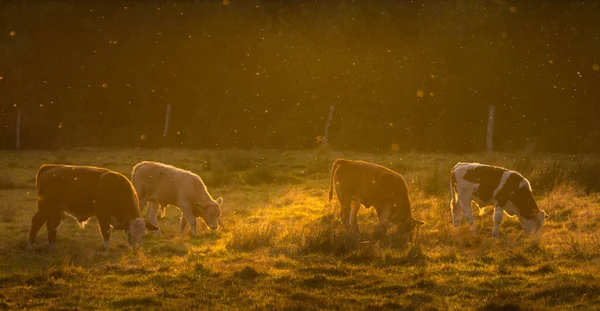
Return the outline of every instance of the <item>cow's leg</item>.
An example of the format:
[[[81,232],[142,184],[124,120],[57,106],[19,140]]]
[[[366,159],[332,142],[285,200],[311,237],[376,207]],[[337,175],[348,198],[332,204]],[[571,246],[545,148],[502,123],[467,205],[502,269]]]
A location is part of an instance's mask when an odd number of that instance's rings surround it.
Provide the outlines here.
[[[141,213],[146,207],[148,201],[147,198],[146,198],[138,194],[139,196],[139,208]]]
[[[56,241],[57,231],[62,219],[62,211],[60,212],[56,212],[50,213],[46,224],[48,236],[49,248],[52,250],[56,248]]]
[[[494,206],[494,214],[493,218],[494,222],[494,226],[492,234],[493,237],[498,237],[499,235],[499,226],[502,220],[504,211],[500,207],[496,206]]]
[[[456,200],[453,198],[451,202],[452,222],[454,227],[456,227],[460,226],[461,222],[461,213],[462,213],[461,209],[461,204],[460,200]]]
[[[28,247],[31,247],[34,241],[37,234],[43,225],[48,219],[48,218],[47,214],[42,212],[43,211],[38,210],[36,214],[32,217],[30,234],[29,235],[28,243]]]
[[[157,214],[160,209],[160,203],[154,200],[150,200],[149,202],[148,200],[149,205],[147,210],[146,217],[149,222],[157,227],[159,227],[158,225]],[[162,236],[162,234],[159,229],[153,232],[157,236]]]
[[[383,205],[379,210],[377,215],[379,221],[379,225],[376,231],[376,235],[379,236],[384,236],[387,232],[388,227],[390,222],[389,218],[391,210],[391,207],[388,205]]]
[[[197,235],[196,221],[195,217],[193,213],[193,207],[191,202],[179,202],[177,205],[181,210],[183,214],[182,217],[184,217],[187,222],[189,223],[192,237]],[[180,229],[181,231],[181,227],[180,225]]]
[[[472,227],[473,230],[475,230],[474,219],[472,211],[471,202],[471,191],[461,191],[458,196],[459,200],[460,207],[462,208],[463,215],[468,224]]]
[[[340,199],[340,216],[342,223],[344,226],[347,233],[351,232],[351,225],[350,221],[351,205],[352,201],[350,200],[346,200]]]
[[[147,201],[148,203],[148,208],[146,212],[146,218],[148,221],[156,226],[157,224],[156,218],[157,210],[157,202],[153,200]],[[140,207],[141,209],[141,205],[140,203]]]
[[[349,221],[352,227],[352,234],[356,235],[357,237],[359,234],[359,230],[357,220],[357,214],[360,208],[361,204],[356,202],[354,202],[351,204],[349,216]]]
[[[104,219],[99,219],[99,228],[104,241],[103,245],[105,249],[109,247],[109,241],[111,233],[110,222]]]
[[[187,222],[185,217],[182,213],[180,220],[180,233],[183,233],[185,228],[187,224]]]
[[[160,219],[164,218],[166,215],[166,204],[164,205],[160,205],[159,207],[160,213],[158,215]]]

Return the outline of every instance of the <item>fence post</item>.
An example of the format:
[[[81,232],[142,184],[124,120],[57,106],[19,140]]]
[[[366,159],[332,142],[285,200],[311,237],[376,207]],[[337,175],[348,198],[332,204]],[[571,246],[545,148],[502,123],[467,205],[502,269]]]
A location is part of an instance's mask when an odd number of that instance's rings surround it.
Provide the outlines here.
[[[486,151],[488,152],[492,152],[493,142],[493,128],[494,120],[495,106],[491,105],[489,106],[488,115],[487,129],[486,144]]]
[[[168,133],[169,122],[171,110],[171,105],[169,104],[168,103],[166,109],[165,124],[163,134],[164,137],[166,137]]]
[[[327,146],[328,140],[328,131],[329,127],[332,117],[334,110],[334,105],[331,105],[330,108],[328,117],[326,121],[325,126],[323,138],[322,142],[321,147],[324,148]]]
[[[16,149],[19,150],[20,148],[20,138],[21,112],[19,109],[17,112],[16,131]]]

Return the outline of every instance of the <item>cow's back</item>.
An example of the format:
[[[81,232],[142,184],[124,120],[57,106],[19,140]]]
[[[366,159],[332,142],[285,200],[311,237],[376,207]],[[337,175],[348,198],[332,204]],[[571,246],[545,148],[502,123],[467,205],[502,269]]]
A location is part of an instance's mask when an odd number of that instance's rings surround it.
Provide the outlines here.
[[[408,198],[407,188],[404,178],[399,174],[385,167],[372,163],[361,161],[351,161],[345,160],[336,170],[334,176],[334,180],[338,194],[338,197],[343,196],[357,198],[361,199],[366,207],[372,206],[380,201],[390,201],[400,199]],[[388,178],[382,180],[382,176],[387,176]],[[389,196],[393,193],[396,198]]]
[[[73,209],[88,208],[93,204],[96,188],[101,177],[108,170],[100,168],[81,166],[75,166],[52,164],[43,164],[36,175],[36,189],[38,200],[42,200]]]
[[[132,174],[132,181],[140,197],[145,197],[155,199],[163,203],[175,204],[179,197],[183,194],[193,195],[206,189],[205,188],[199,176],[191,172],[169,165],[157,162],[148,161],[144,161],[137,164],[134,168]]]
[[[96,209],[97,214],[104,213],[109,216],[116,216],[120,220],[126,220],[140,217],[139,202],[136,192],[131,182],[123,175],[117,172],[109,171],[110,172],[105,172],[101,175],[94,194]]]
[[[369,163],[356,161],[349,161],[347,160],[341,163],[335,172],[334,179],[338,196],[351,196],[360,198],[364,200],[369,200],[374,194],[374,186],[379,176],[383,171],[381,168],[374,166]]]

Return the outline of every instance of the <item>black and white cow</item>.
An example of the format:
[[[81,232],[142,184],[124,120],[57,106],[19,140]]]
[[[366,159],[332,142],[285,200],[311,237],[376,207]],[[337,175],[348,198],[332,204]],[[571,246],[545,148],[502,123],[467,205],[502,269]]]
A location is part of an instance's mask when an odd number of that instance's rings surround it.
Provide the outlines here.
[[[529,181],[517,172],[500,167],[476,163],[465,163],[459,162],[453,167],[451,175],[451,190],[452,198],[451,202],[452,220],[455,227],[460,225],[461,210],[469,224],[474,227],[474,221],[471,206],[471,201],[475,201],[481,208],[492,205],[494,206],[494,226],[492,236],[499,237],[499,227],[504,213],[510,216],[516,216],[525,232],[540,231],[548,217],[545,212],[539,208],[532,194],[532,190]]]

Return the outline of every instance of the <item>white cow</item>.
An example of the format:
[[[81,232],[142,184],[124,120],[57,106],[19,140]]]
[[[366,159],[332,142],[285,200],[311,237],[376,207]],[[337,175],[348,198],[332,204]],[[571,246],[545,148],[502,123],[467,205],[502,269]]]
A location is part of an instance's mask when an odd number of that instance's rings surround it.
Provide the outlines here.
[[[492,236],[499,237],[499,227],[504,213],[510,216],[516,216],[525,232],[540,231],[548,217],[545,212],[538,207],[532,193],[530,182],[517,172],[500,167],[476,163],[464,163],[460,162],[453,167],[451,174],[451,190],[452,198],[451,202],[452,220],[455,227],[460,225],[461,210],[470,225],[474,227],[474,221],[470,202],[475,201],[482,208],[492,205],[494,206],[494,226]]]
[[[196,223],[196,217],[201,217],[210,229],[215,231],[219,226],[219,218],[221,214],[221,205],[224,200],[220,197],[214,200],[208,192],[202,180],[197,174],[169,165],[157,162],[143,161],[134,166],[132,174],[132,182],[140,200],[140,209],[142,209],[149,203],[146,217],[152,224],[157,225],[157,214],[160,209],[164,216],[164,210],[168,204],[175,205],[181,210],[182,214],[180,221],[180,231],[182,234],[188,222],[190,224],[192,236],[197,234]]]

